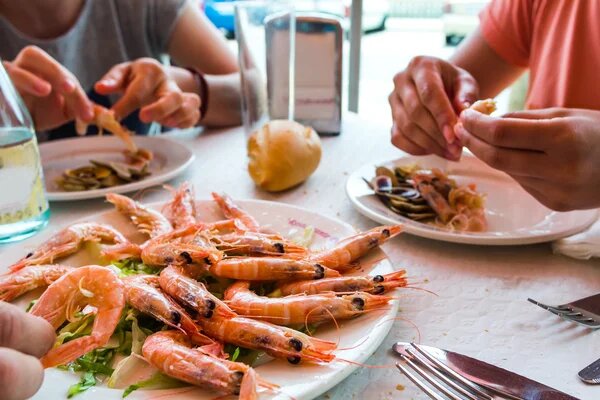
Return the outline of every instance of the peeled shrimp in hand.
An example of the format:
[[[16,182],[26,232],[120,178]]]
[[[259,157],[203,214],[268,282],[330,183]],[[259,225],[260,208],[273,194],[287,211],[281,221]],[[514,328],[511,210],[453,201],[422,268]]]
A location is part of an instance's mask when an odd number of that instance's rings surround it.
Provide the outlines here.
[[[357,292],[350,295],[336,296],[334,292],[310,295],[299,295],[276,298],[271,298],[257,295],[249,289],[251,282],[238,281],[229,287],[224,294],[224,299],[229,306],[239,314],[248,317],[259,319],[279,325],[288,325],[310,323],[320,323],[354,318],[367,312],[379,309],[387,305],[392,298],[387,296],[375,295],[363,292]]]
[[[199,328],[185,311],[159,288],[158,280],[158,276],[150,275],[136,275],[124,279],[126,300],[129,305],[141,312],[152,316],[158,320],[175,329],[177,329],[187,334],[195,345],[214,345],[215,355],[222,355],[222,346],[201,333]]]
[[[379,246],[389,239],[394,237],[402,231],[402,225],[392,225],[388,226],[383,226],[374,228],[368,231],[357,234],[342,240],[337,245],[330,249],[319,252],[312,256],[311,260],[329,268],[340,271],[344,271],[353,267],[352,263],[359,258],[363,256],[372,249]]]
[[[133,153],[137,153],[138,149],[132,138],[133,133],[122,126],[116,118],[113,111],[94,103],[93,109],[94,113],[94,117],[91,123],[99,128],[100,133],[105,129],[121,139],[126,145],[129,151]],[[79,135],[84,135],[89,125],[78,119],[76,119],[76,130]]]
[[[284,296],[299,294],[316,294],[328,292],[346,293],[355,292],[367,292],[373,294],[381,294],[399,287],[403,287],[407,285],[406,270],[401,270],[386,275],[364,276],[347,276],[328,278],[317,280],[295,281],[280,284],[277,288],[276,292]]]
[[[171,232],[173,229],[169,221],[159,212],[143,205],[135,201],[128,197],[114,193],[110,193],[106,195],[106,200],[114,205],[118,212],[122,213],[130,219],[139,231],[148,235],[152,238]]]
[[[326,277],[340,276],[339,272],[325,267],[316,262],[284,258],[280,257],[233,257],[224,259],[218,263],[208,266],[208,270],[215,276],[234,279],[254,281],[266,281],[288,279],[320,279]]]
[[[60,258],[70,255],[78,251],[84,243],[89,241],[93,242],[108,243],[119,245],[128,244],[127,239],[119,232],[110,226],[96,223],[79,223],[70,226],[62,230],[25,257],[10,267],[10,271],[16,271],[27,266],[34,265],[49,264]]]
[[[190,384],[227,394],[239,395],[240,400],[257,400],[257,384],[270,388],[277,387],[263,381],[259,381],[255,372],[252,368],[242,363],[234,362],[217,358],[205,353],[202,349],[194,348],[187,337],[179,331],[162,331],[150,335],[145,341],[142,348],[143,356],[154,366],[167,375]]]
[[[47,368],[66,364],[95,349],[106,345],[114,331],[120,319],[125,302],[124,284],[110,268],[96,266],[83,266],[75,269],[64,275],[49,286],[32,308],[31,314],[44,318],[57,330],[66,320],[72,321],[75,314],[87,306],[94,307],[95,318],[90,335],[77,338],[52,349],[41,359],[43,366]]]
[[[10,301],[24,294],[37,288],[48,286],[59,278],[73,269],[72,267],[54,264],[55,265],[39,265],[29,266],[9,274],[0,275],[0,301]]]

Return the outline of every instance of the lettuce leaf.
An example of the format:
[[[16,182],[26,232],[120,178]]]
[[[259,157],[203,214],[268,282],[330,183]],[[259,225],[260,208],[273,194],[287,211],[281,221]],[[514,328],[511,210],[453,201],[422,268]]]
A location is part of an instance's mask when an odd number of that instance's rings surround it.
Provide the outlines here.
[[[129,258],[122,260],[113,262],[112,265],[118,269],[120,277],[125,277],[133,275],[146,274],[157,275],[160,271],[160,269],[153,268],[144,264],[141,260]]]
[[[70,386],[67,393],[67,398],[71,398],[76,395],[81,393],[96,385],[96,380],[95,375],[91,372],[85,372],[78,383]]]

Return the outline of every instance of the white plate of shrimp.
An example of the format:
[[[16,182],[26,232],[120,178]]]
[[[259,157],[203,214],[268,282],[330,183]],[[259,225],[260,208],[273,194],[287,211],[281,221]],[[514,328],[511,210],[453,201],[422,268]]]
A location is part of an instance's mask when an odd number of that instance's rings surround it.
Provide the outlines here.
[[[366,164],[351,174],[346,183],[346,193],[356,210],[367,217],[384,224],[403,224],[405,232],[426,238],[457,243],[483,245],[520,245],[547,242],[577,233],[587,228],[597,219],[598,210],[590,210],[567,212],[556,212],[543,206],[507,175],[490,167],[472,155],[465,153],[459,162],[451,162],[435,156],[418,157],[406,155],[395,160],[388,160]],[[475,184],[478,192],[484,195],[484,209],[487,226],[482,232],[461,232],[438,226],[413,220],[395,213],[380,201],[365,181],[370,181],[374,178],[376,166],[392,167],[416,165],[424,169],[437,168],[444,172],[460,186]]]
[[[47,369],[43,386],[34,399],[66,398],[67,389],[81,379],[75,373],[54,368],[115,340],[111,336],[125,306],[164,323],[164,328],[146,337],[139,357],[150,368],[194,385],[174,389],[136,390],[128,398],[214,399],[223,394],[239,395],[240,399],[285,399],[311,399],[323,393],[344,379],[376,350],[389,331],[398,311],[397,289],[407,285],[404,271],[396,271],[378,246],[401,231],[400,225],[384,226],[360,233],[341,221],[290,205],[254,200],[234,202],[228,197],[215,194],[213,200],[194,201],[192,189],[184,183],[169,202],[144,206],[124,196],[113,194],[106,197],[117,209],[92,216],[55,232],[47,232],[26,248],[14,246],[4,252],[0,278],[0,298],[26,307],[32,299],[39,298],[30,312],[48,320],[56,327],[62,326],[70,310],[94,310],[96,321],[91,334],[53,348],[42,360]],[[251,368],[245,364],[222,359],[224,348],[221,342],[262,351],[270,356]],[[118,276],[109,259],[140,258],[145,265],[157,269],[155,275]],[[136,382],[123,383],[119,377],[118,388],[108,388],[104,381],[76,396],[81,399],[120,399],[126,386]],[[207,273],[229,283],[218,298],[196,279],[206,279]],[[267,280],[276,280],[269,297],[257,292],[256,285]],[[289,327],[315,330],[313,337]],[[307,232],[313,232],[310,244],[306,242]]]

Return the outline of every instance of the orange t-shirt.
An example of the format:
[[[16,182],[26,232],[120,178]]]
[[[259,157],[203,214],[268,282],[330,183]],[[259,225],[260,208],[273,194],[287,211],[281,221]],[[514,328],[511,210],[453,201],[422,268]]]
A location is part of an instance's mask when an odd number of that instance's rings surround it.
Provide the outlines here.
[[[530,81],[525,107],[533,109],[552,107],[562,107],[596,109],[600,110],[600,0],[493,0],[482,12],[480,16],[482,34],[489,46],[500,56],[513,65],[530,68]]]

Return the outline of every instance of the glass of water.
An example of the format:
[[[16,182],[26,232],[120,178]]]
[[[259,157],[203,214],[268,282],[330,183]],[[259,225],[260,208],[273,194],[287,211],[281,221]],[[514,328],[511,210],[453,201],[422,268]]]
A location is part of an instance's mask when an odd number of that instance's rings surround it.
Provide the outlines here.
[[[45,194],[43,174],[36,137],[31,118],[27,109],[0,61],[0,243],[10,242],[22,239],[32,235],[41,229],[47,224],[50,213],[49,207]]]

